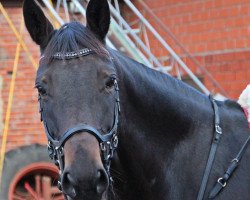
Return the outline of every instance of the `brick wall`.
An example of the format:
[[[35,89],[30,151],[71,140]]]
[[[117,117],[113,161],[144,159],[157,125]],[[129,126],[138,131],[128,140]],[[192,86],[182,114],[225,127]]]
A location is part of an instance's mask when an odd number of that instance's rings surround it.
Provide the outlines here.
[[[24,50],[21,48],[18,65],[16,81],[12,106],[7,143],[7,151],[20,146],[36,143],[42,144],[46,144],[47,140],[45,135],[43,126],[40,120],[40,115],[38,111],[37,92],[34,88],[36,70],[33,66]],[[2,80],[2,87],[0,82],[0,115],[1,113],[0,122],[0,149],[1,145],[3,132],[2,126],[5,120],[6,110],[8,102],[8,98],[11,79],[13,69],[16,50],[18,42],[12,30],[0,11],[0,81]],[[20,30],[22,18],[22,3],[19,1],[12,0],[12,4],[5,0],[3,3],[4,5],[9,4],[5,8],[14,25],[18,31]],[[34,59],[38,62],[40,55],[39,47],[32,41],[25,27],[23,27],[22,36]],[[60,15],[63,16],[65,12],[61,12]],[[18,4],[18,7],[14,6]]]
[[[7,144],[7,150],[20,146],[35,143],[40,143],[45,144],[46,140],[42,126],[39,119],[37,99],[37,93],[34,87],[35,70],[23,49],[20,51],[20,57],[18,65],[16,81],[13,101],[11,114]],[[3,108],[0,108],[4,112],[0,114],[4,117],[0,119],[4,119],[5,117],[8,99],[11,77],[13,69],[15,55],[17,44],[17,40],[16,38],[2,14],[0,12],[0,76],[3,81],[1,93],[0,97],[3,102]],[[22,17],[22,12],[21,8],[6,8],[8,14],[19,31]],[[38,47],[31,41],[25,28],[24,27],[23,35],[26,42],[35,59],[38,61],[39,53]],[[0,137],[0,141],[2,141],[2,130],[1,128]]]
[[[236,99],[250,81],[250,0],[156,0],[152,1],[148,0],[143,0],[162,21],[193,56],[204,66],[210,71],[217,82],[225,89],[229,97]],[[182,58],[193,71],[198,75],[204,76],[204,83],[211,91],[215,90],[211,83],[203,73],[190,62],[185,54],[151,16],[141,5],[138,0],[134,0],[133,2],[160,34]],[[168,54],[161,46],[150,33],[148,34],[152,51],[163,60]],[[124,6],[122,10],[125,17],[129,22],[134,22],[135,18],[130,10]]]

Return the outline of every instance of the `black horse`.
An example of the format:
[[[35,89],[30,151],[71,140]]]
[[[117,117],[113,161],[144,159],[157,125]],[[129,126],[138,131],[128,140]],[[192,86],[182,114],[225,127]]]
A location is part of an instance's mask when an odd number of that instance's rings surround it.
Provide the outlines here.
[[[82,200],[114,199],[129,200],[179,200],[196,199],[202,180],[215,130],[213,104],[218,106],[220,125],[223,131],[215,156],[203,199],[208,199],[209,194],[218,178],[223,175],[229,164],[239,151],[249,134],[248,124],[242,108],[236,102],[229,100],[224,102],[214,101],[182,82],[162,73],[153,70],[105,46],[105,37],[108,31],[110,22],[110,14],[107,0],[91,0],[87,8],[87,23],[86,27],[77,22],[72,22],[64,25],[58,30],[54,30],[40,8],[31,0],[26,0],[24,4],[24,14],[26,26],[32,38],[41,47],[41,58],[36,80],[36,87],[39,93],[40,110],[49,142],[49,154],[61,170],[59,186],[67,199]],[[226,187],[217,194],[216,200],[245,200],[250,199],[250,149],[246,149],[240,165],[228,182]]]

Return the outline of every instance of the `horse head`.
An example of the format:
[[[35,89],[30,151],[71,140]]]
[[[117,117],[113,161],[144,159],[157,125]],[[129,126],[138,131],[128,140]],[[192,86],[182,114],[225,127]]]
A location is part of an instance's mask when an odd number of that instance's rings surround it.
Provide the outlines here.
[[[63,25],[60,29],[55,30],[38,5],[32,0],[26,0],[24,3],[24,13],[25,23],[32,39],[40,46],[41,56],[36,78],[35,87],[38,89],[41,115],[45,128],[49,142],[49,148],[50,156],[60,168],[60,186],[63,192],[68,198],[75,199],[88,199],[95,200],[105,198],[110,182],[110,177],[109,170],[110,160],[117,145],[116,131],[118,120],[119,105],[118,86],[117,82],[116,71],[111,57],[105,46],[105,38],[109,28],[110,20],[109,6],[107,0],[91,0],[87,8],[87,23],[86,27],[77,22],[73,22]]]

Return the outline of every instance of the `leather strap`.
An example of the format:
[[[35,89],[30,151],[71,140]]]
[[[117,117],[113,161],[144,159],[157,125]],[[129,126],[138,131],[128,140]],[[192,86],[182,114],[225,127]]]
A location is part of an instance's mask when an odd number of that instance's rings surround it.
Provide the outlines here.
[[[201,200],[203,199],[210,172],[212,167],[216,152],[222,134],[222,130],[220,126],[220,120],[218,107],[215,101],[210,94],[209,97],[212,103],[215,115],[214,122],[215,120],[215,126],[214,135],[211,148],[210,149],[209,156],[207,162],[207,163],[203,176],[202,181],[197,198],[197,200]]]
[[[214,199],[224,187],[226,187],[228,179],[229,180],[233,173],[236,169],[237,168],[242,157],[250,142],[250,136],[248,136],[247,140],[245,142],[237,155],[231,162],[223,176],[219,178],[218,179],[216,183],[210,192],[209,197],[209,199]]]
[[[43,122],[45,129],[48,140],[57,148],[61,148],[67,140],[75,134],[81,132],[87,132],[95,136],[99,143],[104,142],[110,141],[113,136],[113,135],[117,128],[118,122],[119,109],[119,105],[115,104],[115,109],[114,120],[112,128],[108,133],[104,135],[99,132],[98,130],[91,126],[84,124],[79,124],[73,127],[68,129],[63,135],[62,137],[57,140],[54,139],[49,132],[49,130],[45,121]]]

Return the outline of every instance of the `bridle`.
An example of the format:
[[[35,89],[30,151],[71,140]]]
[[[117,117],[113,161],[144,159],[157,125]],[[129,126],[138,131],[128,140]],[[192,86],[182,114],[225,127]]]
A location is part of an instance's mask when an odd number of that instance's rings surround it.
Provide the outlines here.
[[[110,174],[110,168],[111,160],[114,154],[114,152],[118,145],[117,129],[119,120],[120,106],[119,93],[119,89],[117,81],[115,79],[114,84],[115,93],[114,116],[113,123],[112,127],[108,133],[104,134],[100,133],[97,129],[89,125],[85,124],[78,124],[70,128],[58,139],[54,139],[52,135],[49,130],[48,126],[44,117],[44,112],[45,112],[41,98],[40,94],[38,95],[38,99],[40,107],[41,120],[43,123],[47,137],[48,141],[48,149],[49,157],[54,161],[55,165],[59,167],[60,180],[58,180],[58,187],[61,191],[62,189],[61,181],[64,168],[64,146],[68,139],[78,133],[82,132],[86,132],[94,136],[98,141],[100,146],[101,154],[102,159],[104,167],[109,177],[109,179],[112,183],[112,178]],[[81,56],[86,56],[95,52],[89,48],[85,48],[77,52],[69,52],[64,54],[60,53],[56,53],[53,57],[55,59],[70,59],[77,58]]]

